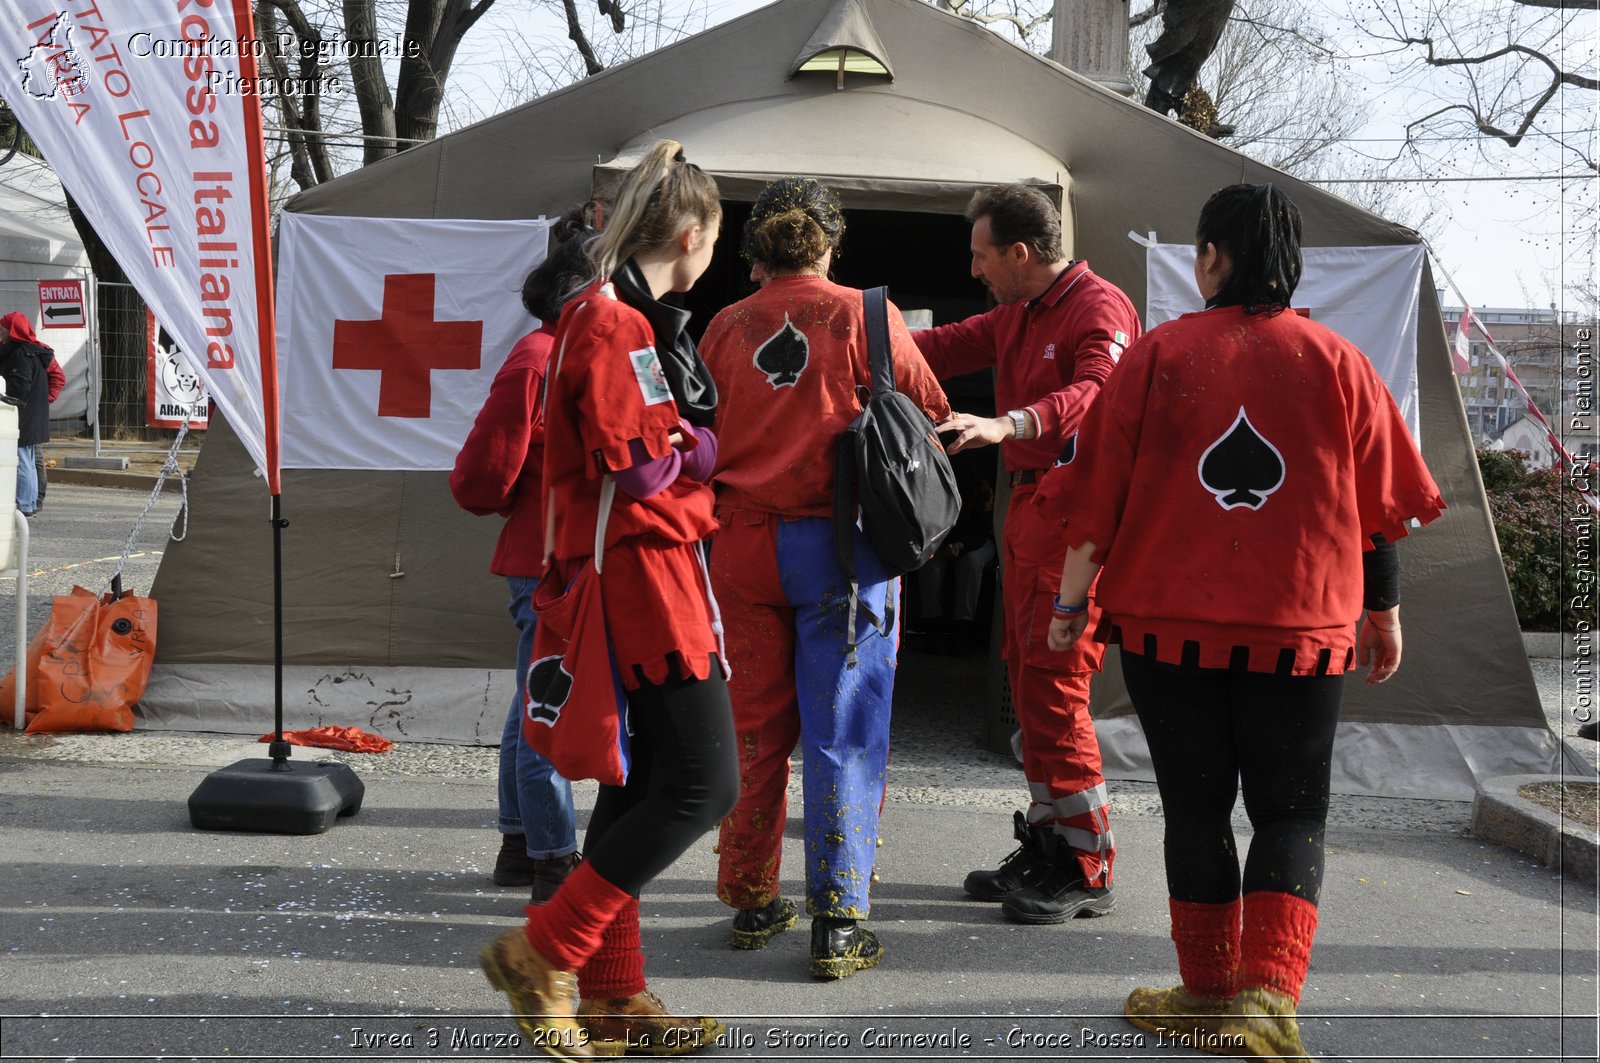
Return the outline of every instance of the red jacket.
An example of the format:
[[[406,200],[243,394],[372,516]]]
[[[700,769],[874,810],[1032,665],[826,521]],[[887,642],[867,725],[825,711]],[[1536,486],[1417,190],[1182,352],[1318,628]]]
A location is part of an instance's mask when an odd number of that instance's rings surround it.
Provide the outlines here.
[[[449,481],[453,497],[462,508],[477,515],[498,514],[506,518],[491,561],[490,571],[501,576],[538,577],[543,569],[542,471],[544,452],[543,386],[553,348],[554,324],[546,324],[518,340],[491,384],[490,392],[456,460]]]
[[[993,366],[997,367],[996,400],[998,411],[1027,408],[1038,418],[1039,436],[1028,440],[1007,439],[1001,446],[1008,471],[1049,470],[1124,350],[1141,332],[1138,314],[1122,290],[1089,271],[1087,262],[1077,262],[1062,273],[1042,296],[1030,301],[999,306],[963,321],[913,333],[913,339],[940,380]]]
[[[870,385],[870,365],[864,330],[862,292],[813,275],[775,279],[755,294],[723,310],[712,321],[699,345],[720,394],[717,415],[719,504],[797,517],[831,516],[834,511],[834,447],[840,435],[862,411],[855,389]],[[949,403],[908,334],[899,310],[889,304],[889,336],[897,387],[936,422],[949,416]]]
[[[1181,663],[1185,642],[1195,643],[1200,668],[1233,667],[1235,646],[1248,649],[1248,671],[1273,673],[1291,653],[1294,674],[1341,673],[1350,667],[1362,602],[1362,554],[1375,532],[1392,542],[1408,534],[1407,520],[1432,521],[1445,506],[1396,405],[1364,354],[1333,331],[1293,313],[1247,315],[1239,307],[1224,307],[1183,316],[1158,328],[1131,349],[1084,420],[1071,459],[1046,480],[1035,499],[1045,514],[1064,514],[1067,547],[1093,542],[1103,566],[1096,595],[1106,617],[1097,635],[1169,663]]]

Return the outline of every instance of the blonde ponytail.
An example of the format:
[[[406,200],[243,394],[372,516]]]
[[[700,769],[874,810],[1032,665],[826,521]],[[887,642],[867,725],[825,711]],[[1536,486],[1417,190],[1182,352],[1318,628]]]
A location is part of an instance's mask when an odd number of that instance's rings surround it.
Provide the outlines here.
[[[675,141],[661,139],[652,146],[643,159],[624,178],[600,236],[590,245],[588,253],[597,278],[609,277],[625,260],[639,253],[655,251],[671,243],[687,224],[708,224],[720,217],[720,198],[714,179],[684,158],[682,145]]]

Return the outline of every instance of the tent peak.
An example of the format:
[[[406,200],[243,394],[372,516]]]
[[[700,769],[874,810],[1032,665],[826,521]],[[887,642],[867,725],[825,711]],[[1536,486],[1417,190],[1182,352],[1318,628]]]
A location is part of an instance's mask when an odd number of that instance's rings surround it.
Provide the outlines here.
[[[843,89],[846,72],[894,79],[894,73],[887,59],[887,51],[873,25],[863,0],[838,0],[828,10],[816,29],[799,52],[788,74],[789,79],[803,72],[836,72],[836,88]]]

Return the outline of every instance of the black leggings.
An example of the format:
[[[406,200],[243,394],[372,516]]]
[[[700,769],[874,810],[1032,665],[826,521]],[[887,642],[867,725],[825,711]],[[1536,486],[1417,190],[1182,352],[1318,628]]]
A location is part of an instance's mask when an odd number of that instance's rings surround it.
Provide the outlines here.
[[[1226,903],[1241,893],[1241,878],[1230,816],[1242,781],[1245,808],[1254,831],[1243,876],[1243,892],[1270,891],[1290,894],[1317,904],[1323,874],[1325,825],[1328,808],[1332,748],[1343,688],[1343,676],[1285,676],[1177,666],[1125,651],[1121,655],[1123,676],[1149,745],[1165,817],[1164,851],[1169,892],[1174,899],[1198,903]]]
[[[738,798],[739,777],[732,712],[725,677],[714,663],[708,680],[678,679],[628,692],[632,761],[625,787],[601,785],[584,842],[584,856],[603,879],[634,896],[728,814]]]

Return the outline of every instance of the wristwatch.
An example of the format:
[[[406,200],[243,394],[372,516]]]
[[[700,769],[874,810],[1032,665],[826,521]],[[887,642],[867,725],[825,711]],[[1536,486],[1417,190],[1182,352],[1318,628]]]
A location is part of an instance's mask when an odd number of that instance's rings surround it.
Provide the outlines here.
[[[1011,410],[1007,415],[1012,424],[1013,438],[1024,439],[1027,426],[1027,414],[1021,410]]]

